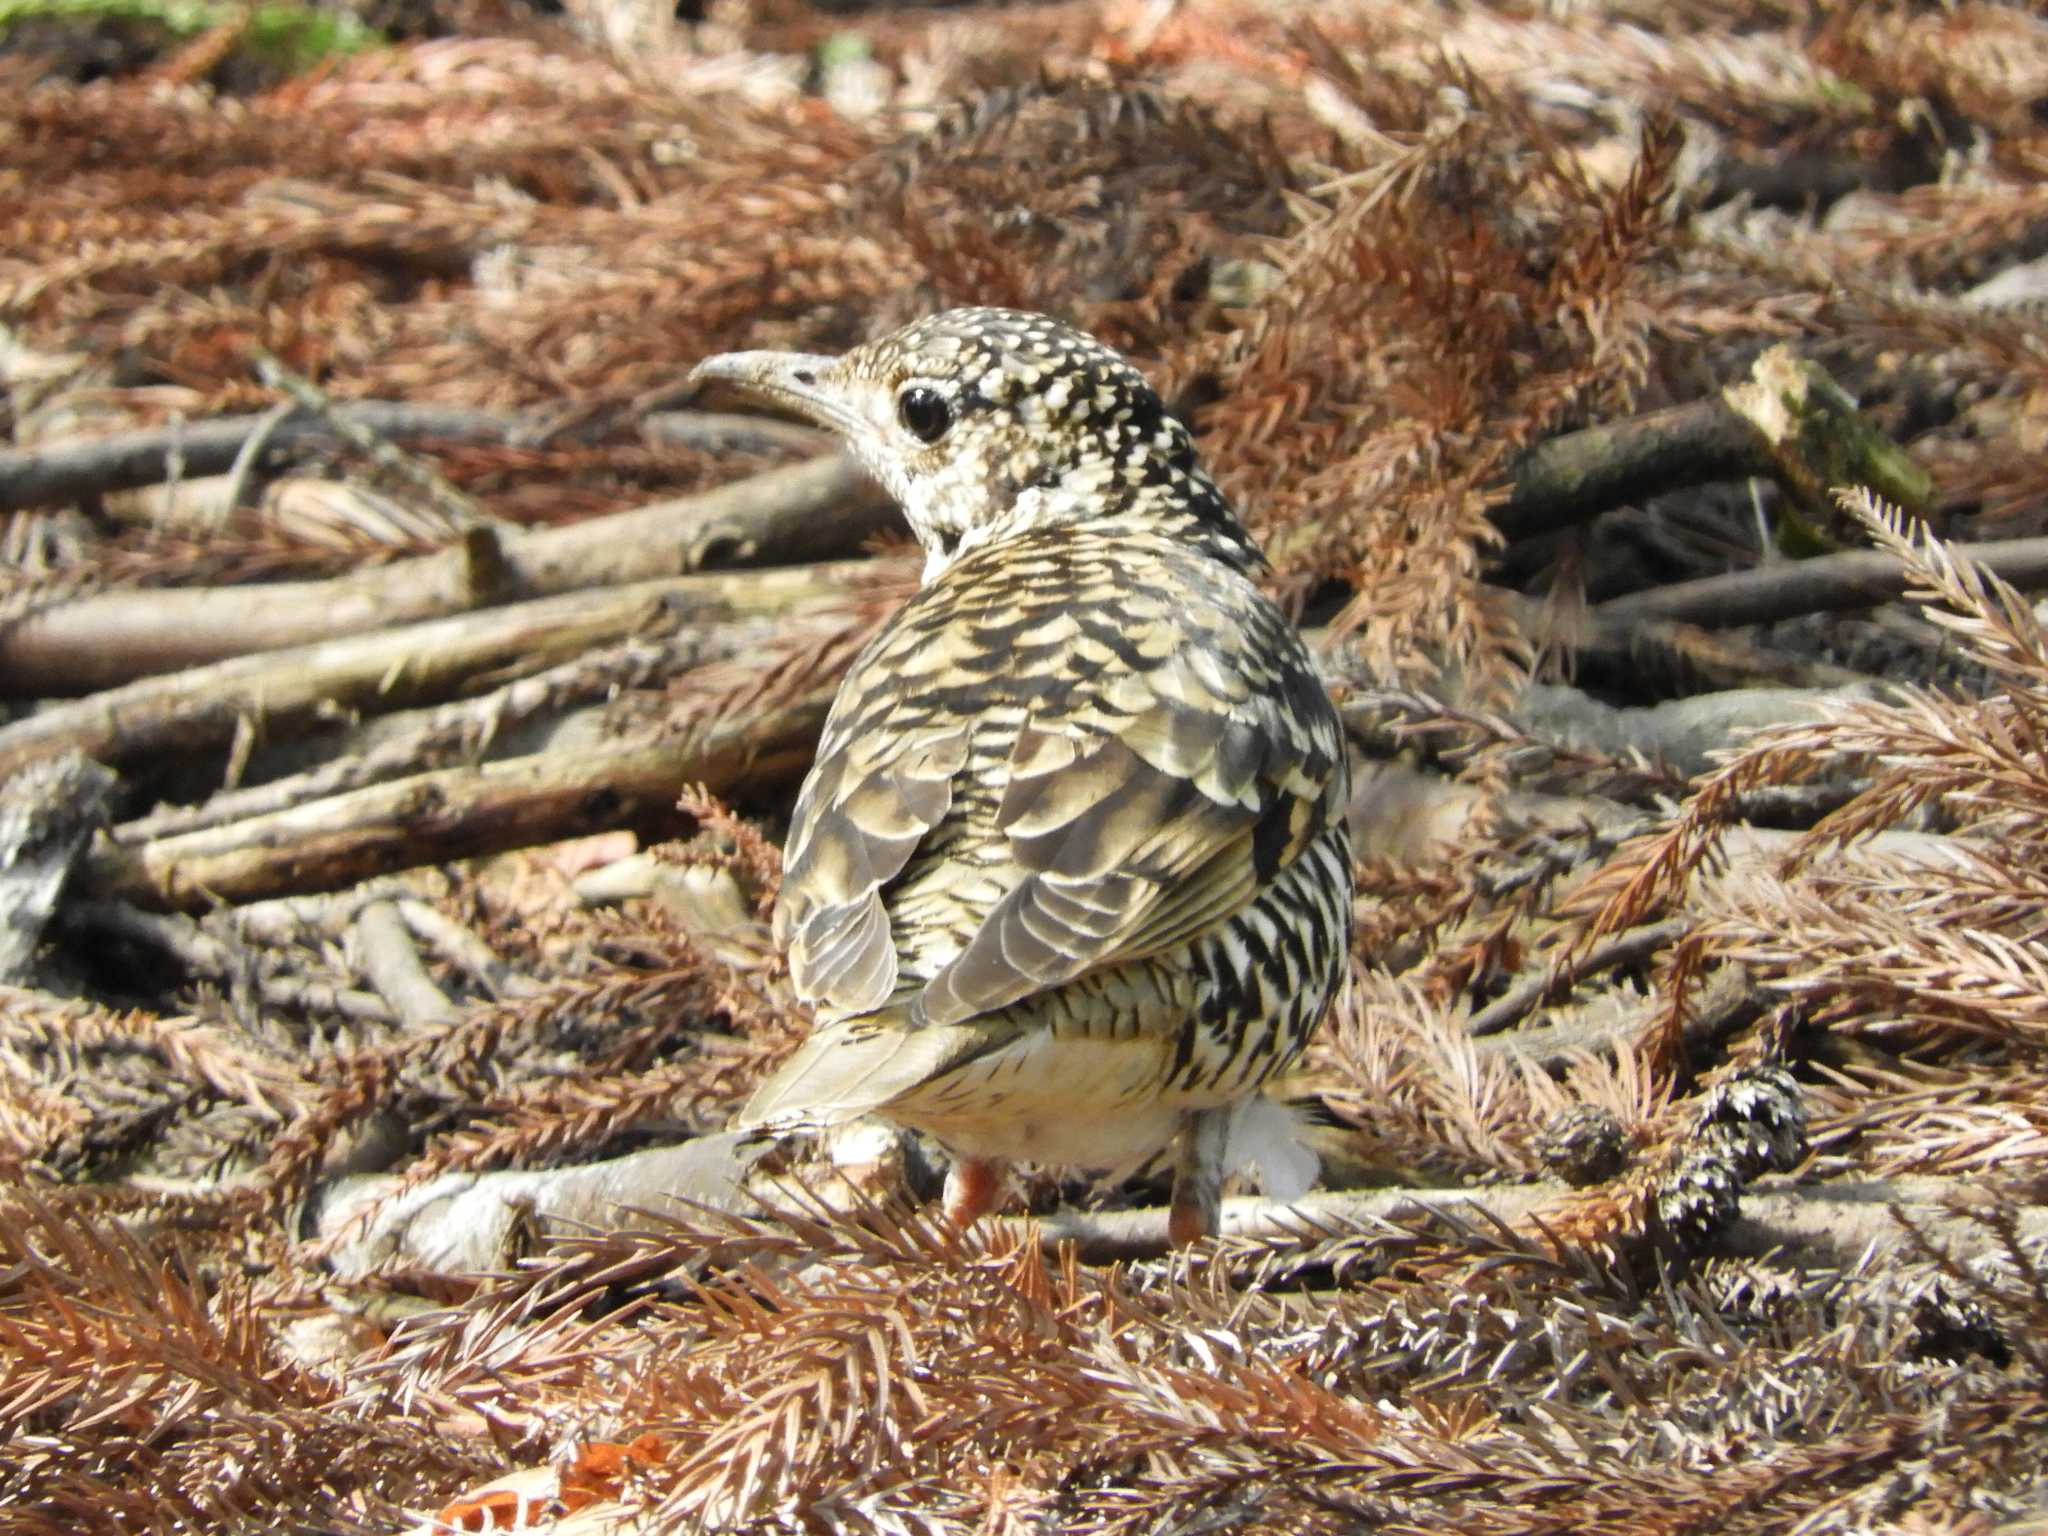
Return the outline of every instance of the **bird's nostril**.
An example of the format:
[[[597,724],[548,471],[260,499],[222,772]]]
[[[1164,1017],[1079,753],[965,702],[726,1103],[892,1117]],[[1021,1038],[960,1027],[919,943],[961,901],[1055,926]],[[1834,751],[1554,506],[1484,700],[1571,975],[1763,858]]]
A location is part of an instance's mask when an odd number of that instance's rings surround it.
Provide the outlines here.
[[[816,376],[813,371],[807,369],[796,371],[792,376],[794,381],[800,385],[808,387],[816,385]]]

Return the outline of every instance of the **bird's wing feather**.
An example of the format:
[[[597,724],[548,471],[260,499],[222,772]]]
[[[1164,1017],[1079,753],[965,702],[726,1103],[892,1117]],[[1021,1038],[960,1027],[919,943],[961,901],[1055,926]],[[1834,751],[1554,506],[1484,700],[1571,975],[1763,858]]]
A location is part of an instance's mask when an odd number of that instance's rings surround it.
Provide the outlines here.
[[[881,890],[901,872],[925,836],[944,818],[953,800],[953,782],[965,760],[968,733],[956,725],[891,737],[876,735],[830,741],[798,800],[787,850],[783,895],[776,912],[775,937],[788,953],[798,995],[851,1013],[881,1006],[896,988],[898,964]]]
[[[1189,644],[1063,717],[1036,716],[1017,737],[996,824],[1007,836],[1019,879],[994,905],[959,955],[933,978],[923,993],[923,1016],[934,1024],[958,1023],[1092,971],[1170,949],[1245,906],[1265,882],[1341,811],[1344,761],[1337,728],[1306,661],[1286,674],[1255,678],[1218,657],[1216,647]]]

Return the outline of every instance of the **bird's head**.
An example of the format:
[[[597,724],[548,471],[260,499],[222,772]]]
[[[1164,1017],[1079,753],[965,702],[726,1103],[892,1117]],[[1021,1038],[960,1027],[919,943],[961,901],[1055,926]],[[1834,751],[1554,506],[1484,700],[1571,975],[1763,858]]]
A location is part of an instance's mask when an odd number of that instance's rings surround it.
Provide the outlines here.
[[[1117,353],[1080,331],[1040,314],[994,308],[961,308],[938,314],[837,357],[775,352],[732,352],[707,359],[694,369],[692,381],[723,381],[755,399],[787,409],[834,432],[901,505],[926,554],[926,581],[977,547],[1023,533],[1112,516],[1158,516],[1204,524],[1231,546],[1251,547],[1211,481],[1198,467],[1188,429],[1168,413],[1149,383]]]

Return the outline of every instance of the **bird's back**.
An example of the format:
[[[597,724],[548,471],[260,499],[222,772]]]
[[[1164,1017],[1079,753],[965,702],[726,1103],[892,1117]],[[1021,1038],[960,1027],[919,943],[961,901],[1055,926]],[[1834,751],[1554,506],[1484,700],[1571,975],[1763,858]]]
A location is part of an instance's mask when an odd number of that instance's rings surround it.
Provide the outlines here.
[[[1092,1081],[1120,1103],[1165,1094],[1176,1072],[1184,1090],[1215,1089],[1221,1070],[1202,1076],[1200,1063],[1242,1056],[1233,1043],[1282,1003],[1258,994],[1259,959],[1231,936],[1247,920],[1252,947],[1283,965],[1304,1007],[1334,986],[1340,946],[1306,929],[1283,941],[1266,910],[1279,886],[1339,882],[1348,915],[1348,863],[1342,845],[1347,776],[1335,717],[1295,629],[1242,571],[1169,538],[1113,520],[1016,539],[963,558],[917,595],[857,661],[842,687],[793,823],[779,925],[801,993],[818,1007],[821,1027],[889,1009],[894,1030],[978,1024],[932,1063],[932,1075],[957,1074],[973,1055],[1005,1052],[1039,1062],[1058,1097],[1086,1091]],[[1227,1084],[1240,1094],[1294,1054],[1299,1038]],[[1074,1047],[1079,1040],[1127,1042],[1102,1061]],[[825,1072],[809,1090],[822,1101],[842,1096]],[[1345,925],[1322,901],[1310,930]],[[1031,1050],[1033,1033],[1066,1041],[1060,1053]],[[1314,846],[1316,855],[1291,883],[1280,878]],[[849,1073],[866,1069],[841,1048]]]

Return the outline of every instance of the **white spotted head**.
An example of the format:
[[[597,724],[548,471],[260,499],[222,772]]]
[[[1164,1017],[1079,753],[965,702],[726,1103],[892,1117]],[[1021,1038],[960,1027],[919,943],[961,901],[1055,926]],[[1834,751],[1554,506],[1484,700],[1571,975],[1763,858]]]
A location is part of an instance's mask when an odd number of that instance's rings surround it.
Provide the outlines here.
[[[1012,536],[1109,517],[1159,517],[1188,525],[1190,533],[1236,565],[1257,564],[1258,556],[1213,484],[1199,468],[1190,436],[1136,369],[1094,338],[1041,314],[994,308],[962,308],[930,317],[838,357],[768,352],[728,353],[699,363],[692,379],[724,381],[832,429],[901,505],[927,556],[927,582],[970,551]]]

